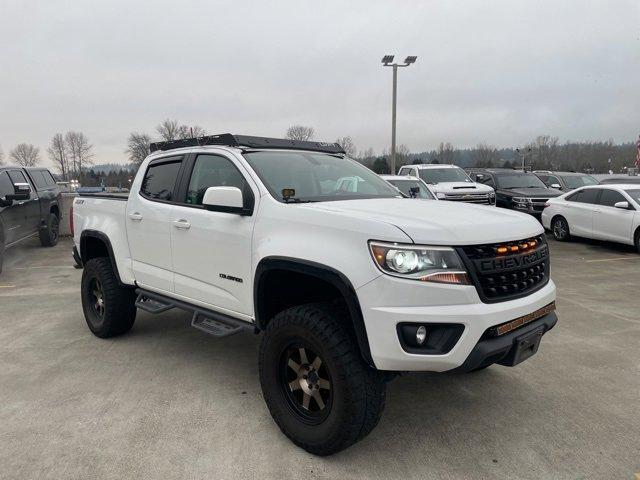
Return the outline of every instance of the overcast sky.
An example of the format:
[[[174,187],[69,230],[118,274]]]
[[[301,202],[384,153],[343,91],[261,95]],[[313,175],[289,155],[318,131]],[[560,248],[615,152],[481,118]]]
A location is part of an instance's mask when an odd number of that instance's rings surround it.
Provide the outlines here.
[[[464,148],[485,141],[498,146],[519,146],[539,134],[553,134],[564,140],[613,139],[618,142],[634,140],[640,132],[640,4],[639,0],[577,1],[452,1],[223,1],[60,1],[0,0],[0,144],[6,155],[20,141],[39,146],[44,159],[51,135],[69,130],[83,131],[95,146],[96,162],[125,162],[126,137],[131,130],[153,134],[155,125],[167,117],[202,126],[210,133],[227,132],[282,137],[288,126],[298,123],[315,127],[318,140],[334,141],[337,136],[351,135],[359,150],[390,148],[391,70],[380,65],[383,54],[418,55],[417,64],[399,71],[398,140],[415,152],[435,148],[441,140]]]

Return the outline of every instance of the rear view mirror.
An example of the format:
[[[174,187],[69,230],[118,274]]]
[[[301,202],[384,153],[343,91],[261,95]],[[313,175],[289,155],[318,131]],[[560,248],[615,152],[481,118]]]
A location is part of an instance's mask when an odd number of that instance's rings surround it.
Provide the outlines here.
[[[630,209],[630,205],[628,201],[621,201],[614,204],[615,209],[616,208],[628,210]]]
[[[552,184],[551,183],[551,188],[557,189],[561,189],[562,188],[560,184],[556,183]]]
[[[214,211],[244,215],[249,215],[252,213],[243,208],[243,195],[241,190],[236,187],[219,186],[215,187],[209,187],[205,192],[202,203],[205,209],[212,211]]]
[[[30,185],[27,183],[14,183],[13,185],[14,189],[14,193],[6,196],[6,200],[10,202],[17,201],[22,201],[30,199],[31,189]]]

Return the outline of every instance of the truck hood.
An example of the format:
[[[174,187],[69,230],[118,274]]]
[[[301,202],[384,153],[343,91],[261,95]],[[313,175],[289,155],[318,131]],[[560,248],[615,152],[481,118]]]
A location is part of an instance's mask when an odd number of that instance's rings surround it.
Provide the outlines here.
[[[442,182],[435,184],[428,184],[434,192],[452,193],[456,193],[460,194],[465,193],[488,193],[493,191],[492,187],[483,184],[464,182]]]
[[[508,193],[514,196],[518,196],[538,198],[551,198],[556,197],[562,195],[562,192],[554,189],[550,189],[534,187],[532,188],[526,188],[506,189],[502,191]]]
[[[391,198],[387,199],[370,199],[313,203],[305,204],[305,208],[330,212],[339,215],[351,216],[394,225],[408,235],[415,243],[441,245],[464,245],[481,244],[523,239],[543,233],[543,229],[539,222],[529,215],[505,209],[482,205],[464,204],[442,201],[422,201]],[[384,238],[371,238],[384,241]]]

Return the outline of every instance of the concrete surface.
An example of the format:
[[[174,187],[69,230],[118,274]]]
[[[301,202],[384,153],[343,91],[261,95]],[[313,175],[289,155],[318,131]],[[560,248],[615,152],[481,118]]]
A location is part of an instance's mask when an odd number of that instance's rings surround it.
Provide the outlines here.
[[[632,479],[640,469],[640,256],[627,247],[581,241],[565,244],[552,243],[553,276],[559,286],[559,325],[545,337],[537,355],[515,369],[497,366],[475,374],[440,376],[414,374],[402,377],[389,384],[387,408],[380,424],[364,441],[331,458],[315,458],[291,444],[274,425],[262,400],[256,366],[258,338],[250,334],[218,340],[190,327],[188,315],[173,311],[155,317],[141,312],[130,335],[103,341],[91,335],[82,316],[78,290],[80,271],[72,269],[69,238],[53,249],[40,248],[36,240],[8,252],[0,288],[0,479],[124,478],[193,479],[259,478],[428,479]]]

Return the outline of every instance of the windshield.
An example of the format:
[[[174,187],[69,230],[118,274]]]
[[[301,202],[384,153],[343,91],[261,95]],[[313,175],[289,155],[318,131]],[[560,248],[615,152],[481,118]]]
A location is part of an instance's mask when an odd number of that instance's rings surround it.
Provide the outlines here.
[[[370,198],[396,198],[400,196],[396,190],[371,170],[352,160],[331,155],[319,153],[268,151],[243,153],[245,158],[261,179],[269,191],[278,201],[289,202],[327,201]]]
[[[571,189],[574,189],[590,185],[595,185],[599,183],[596,179],[588,175],[572,175],[570,176],[564,176],[562,177],[567,187]]]
[[[412,197],[410,189],[414,188],[418,188],[419,190],[416,198],[427,199],[434,199],[434,197],[424,184],[418,180],[411,180],[393,179],[387,181],[400,190],[404,194],[408,197]]]
[[[472,181],[463,169],[457,168],[424,168],[422,169],[418,169],[420,178],[429,183],[434,184],[442,182],[467,182],[472,183]]]
[[[497,175],[497,182],[500,188],[508,189],[521,188],[546,188],[545,184],[535,175],[530,173],[521,173],[519,174],[507,174]]]
[[[637,203],[640,204],[640,189],[628,189],[624,191]]]

